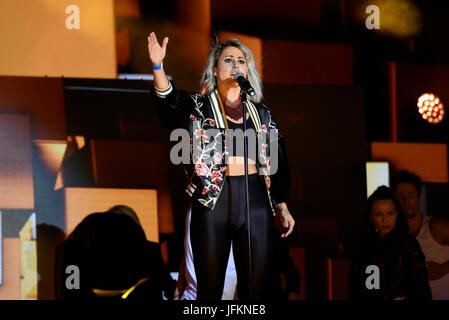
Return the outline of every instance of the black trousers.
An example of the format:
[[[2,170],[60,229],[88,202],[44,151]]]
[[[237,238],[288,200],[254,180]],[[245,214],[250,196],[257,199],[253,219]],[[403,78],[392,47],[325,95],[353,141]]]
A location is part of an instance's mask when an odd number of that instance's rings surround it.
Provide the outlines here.
[[[273,292],[272,288],[274,280],[272,254],[273,246],[272,241],[274,233],[273,218],[265,186],[257,174],[248,175],[250,220],[251,230],[251,256],[253,288],[252,295],[250,296],[249,282],[247,221],[246,217],[244,191],[244,176],[226,176],[221,193],[213,210],[204,206],[193,198],[190,236],[197,282],[197,300],[220,300],[222,296],[228,259],[232,240],[235,265],[237,274],[237,295],[240,300],[271,298]]]

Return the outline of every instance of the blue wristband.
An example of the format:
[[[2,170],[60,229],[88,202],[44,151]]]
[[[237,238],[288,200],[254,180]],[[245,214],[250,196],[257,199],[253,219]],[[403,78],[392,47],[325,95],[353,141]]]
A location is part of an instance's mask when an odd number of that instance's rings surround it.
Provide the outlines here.
[[[163,63],[163,61],[161,64],[156,66],[154,64],[152,67],[153,70],[158,70],[162,69]]]

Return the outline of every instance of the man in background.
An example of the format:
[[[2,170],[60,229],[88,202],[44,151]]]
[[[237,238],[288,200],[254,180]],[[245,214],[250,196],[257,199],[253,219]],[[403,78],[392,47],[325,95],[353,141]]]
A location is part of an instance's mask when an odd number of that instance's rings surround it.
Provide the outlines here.
[[[434,300],[449,300],[449,221],[448,217],[440,217],[425,215],[421,212],[420,205],[422,201],[422,195],[421,191],[422,183],[420,178],[416,175],[405,170],[395,173],[392,186],[406,216],[410,234],[416,237],[426,258],[426,263],[432,295]]]

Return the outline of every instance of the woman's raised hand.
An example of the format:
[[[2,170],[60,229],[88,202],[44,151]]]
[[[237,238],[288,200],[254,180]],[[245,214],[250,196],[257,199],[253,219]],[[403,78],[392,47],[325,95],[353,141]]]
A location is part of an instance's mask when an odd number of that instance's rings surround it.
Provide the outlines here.
[[[166,54],[166,48],[169,40],[168,37],[165,37],[162,42],[162,46],[160,45],[154,32],[151,32],[149,36],[148,37],[148,47],[149,57],[153,65],[160,65],[163,61],[164,58]]]

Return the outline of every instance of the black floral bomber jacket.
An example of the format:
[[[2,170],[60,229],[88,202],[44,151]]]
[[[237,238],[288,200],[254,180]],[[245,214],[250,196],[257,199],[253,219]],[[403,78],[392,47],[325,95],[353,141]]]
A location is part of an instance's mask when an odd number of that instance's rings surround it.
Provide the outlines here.
[[[152,88],[152,94],[155,100],[157,111],[164,127],[173,130],[179,128],[188,130],[190,137],[190,163],[185,165],[185,171],[188,181],[186,192],[207,207],[213,209],[220,194],[226,174],[227,165],[224,160],[228,153],[226,142],[227,131],[226,119],[224,115],[224,109],[217,91],[205,96],[177,89],[174,82],[170,81],[169,87],[163,90]],[[277,127],[267,107],[262,104],[256,104],[248,100],[248,112],[256,130],[258,142],[258,157],[257,166],[259,174],[265,185],[273,214],[275,214],[274,205],[284,202],[288,202],[290,181],[288,164],[284,139],[278,133]],[[274,174],[270,174],[271,165],[270,160],[270,136],[272,143],[276,139],[275,145],[277,149],[277,170],[273,170]]]

